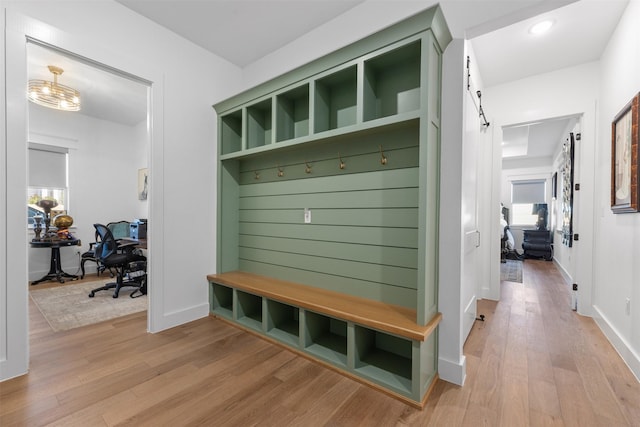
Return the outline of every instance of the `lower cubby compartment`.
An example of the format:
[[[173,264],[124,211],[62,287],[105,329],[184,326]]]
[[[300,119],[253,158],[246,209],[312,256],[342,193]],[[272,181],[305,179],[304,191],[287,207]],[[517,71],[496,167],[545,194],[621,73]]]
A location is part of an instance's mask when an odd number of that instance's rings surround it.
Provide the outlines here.
[[[237,296],[237,316],[236,320],[240,323],[246,326],[261,332],[262,330],[262,297],[236,290]]]
[[[335,365],[345,368],[347,365],[347,322],[309,311],[305,311],[305,351],[317,357]]]
[[[230,319],[233,317],[233,289],[225,286],[214,283],[211,283],[211,288],[212,298],[211,302],[212,306],[211,309],[214,313]]]
[[[267,300],[267,334],[281,341],[283,341],[295,347],[299,347],[299,308],[272,300]]]
[[[410,394],[412,390],[412,342],[413,341],[360,326],[355,325],[355,351],[354,370],[360,375],[372,381],[385,386],[403,394]]]

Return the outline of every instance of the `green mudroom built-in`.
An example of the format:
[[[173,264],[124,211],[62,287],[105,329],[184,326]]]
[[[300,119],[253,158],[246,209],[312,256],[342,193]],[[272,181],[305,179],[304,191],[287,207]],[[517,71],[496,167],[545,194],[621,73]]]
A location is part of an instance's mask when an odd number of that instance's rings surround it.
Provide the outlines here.
[[[437,378],[438,290],[438,236],[441,88],[442,53],[451,39],[439,7],[435,7],[215,105],[218,121],[217,273],[208,276],[212,314],[420,408]]]

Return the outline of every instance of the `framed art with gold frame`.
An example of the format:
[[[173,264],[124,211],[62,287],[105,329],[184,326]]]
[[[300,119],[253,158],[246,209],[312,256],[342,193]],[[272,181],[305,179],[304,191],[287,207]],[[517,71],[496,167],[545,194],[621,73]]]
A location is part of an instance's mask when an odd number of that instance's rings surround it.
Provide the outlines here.
[[[640,116],[640,92],[616,115],[612,123],[611,184],[611,208],[614,213],[625,213],[638,212],[639,208],[638,202],[640,186],[638,180],[638,128]]]

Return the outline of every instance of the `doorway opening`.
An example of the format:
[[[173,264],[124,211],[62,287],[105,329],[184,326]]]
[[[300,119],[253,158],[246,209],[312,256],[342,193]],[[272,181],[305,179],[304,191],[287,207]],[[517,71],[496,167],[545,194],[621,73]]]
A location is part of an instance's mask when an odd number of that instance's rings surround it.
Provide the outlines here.
[[[524,258],[537,257],[550,261],[555,260],[564,274],[572,275],[574,259],[563,241],[563,229],[566,225],[567,215],[574,216],[572,184],[563,185],[568,177],[575,173],[575,161],[567,163],[567,146],[580,132],[582,114],[576,114],[529,122],[506,125],[502,127],[502,156],[500,201],[502,206],[501,221],[501,231],[506,225],[512,238],[512,248],[502,248],[514,252]],[[538,240],[541,235],[545,235],[545,242],[536,242],[535,250],[528,253],[523,244],[528,248],[532,247],[527,240],[533,235]]]
[[[59,82],[80,91],[81,110],[77,112],[61,111],[28,102],[28,153],[63,153],[65,161],[60,163],[62,182],[52,186],[48,174],[57,172],[35,163],[29,155],[28,209],[34,209],[34,215],[39,215],[37,199],[57,195],[55,213],[65,214],[73,218],[73,223],[68,233],[81,244],[59,248],[57,258],[65,275],[38,282],[54,264],[48,248],[43,249],[30,245],[28,258],[29,286],[31,292],[49,289],[47,297],[57,288],[66,288],[57,300],[55,313],[46,312],[38,305],[51,326],[56,330],[48,315],[71,319],[80,323],[62,321],[57,327],[65,328],[85,325],[104,319],[105,312],[92,312],[89,303],[77,304],[76,299],[89,298],[88,293],[78,288],[96,288],[108,281],[113,282],[116,278],[110,277],[109,270],[100,272],[96,262],[83,263],[86,271],[81,271],[82,255],[94,248],[89,244],[95,242],[94,224],[125,222],[146,227],[151,213],[145,191],[142,196],[138,189],[140,175],[148,177],[150,170],[150,82],[127,73],[35,40],[27,39],[27,68],[28,80],[51,80],[49,65],[65,71],[57,77]],[[101,291],[111,300],[111,316],[130,313],[122,307],[132,306],[129,295],[134,288],[124,288],[117,299],[111,298],[113,291]],[[31,214],[26,222],[29,243],[35,237],[33,219]],[[116,237],[129,239],[129,227],[124,227],[125,234]],[[148,309],[138,301],[133,310]],[[74,315],[74,303],[83,312]],[[80,282],[69,276],[84,276]],[[136,249],[149,257],[145,249]],[[70,286],[75,286],[76,291],[72,292]]]

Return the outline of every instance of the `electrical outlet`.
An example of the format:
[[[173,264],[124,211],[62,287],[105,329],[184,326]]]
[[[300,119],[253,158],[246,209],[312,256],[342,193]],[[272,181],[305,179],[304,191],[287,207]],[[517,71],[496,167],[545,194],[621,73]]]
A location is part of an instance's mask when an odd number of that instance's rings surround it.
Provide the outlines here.
[[[626,315],[630,315],[631,313],[631,302],[630,298],[626,298],[626,308],[625,306]]]
[[[305,208],[304,211],[304,223],[307,224],[311,223],[311,211],[309,208]]]

